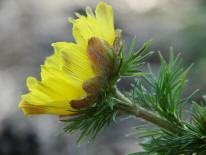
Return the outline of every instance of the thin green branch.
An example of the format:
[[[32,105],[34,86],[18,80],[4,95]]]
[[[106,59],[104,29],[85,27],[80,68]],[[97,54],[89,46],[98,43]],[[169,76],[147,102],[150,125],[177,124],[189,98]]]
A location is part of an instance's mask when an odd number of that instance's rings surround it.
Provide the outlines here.
[[[178,129],[173,126],[171,126],[170,122],[159,117],[145,109],[134,103],[127,98],[118,90],[116,91],[116,95],[115,97],[124,102],[128,105],[127,114],[135,116],[136,118],[140,118],[164,129],[173,133],[176,133]]]

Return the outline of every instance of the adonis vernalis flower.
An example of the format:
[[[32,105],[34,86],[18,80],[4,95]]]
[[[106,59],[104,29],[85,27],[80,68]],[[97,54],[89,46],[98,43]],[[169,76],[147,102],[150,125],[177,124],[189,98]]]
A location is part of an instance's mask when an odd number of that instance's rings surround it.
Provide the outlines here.
[[[76,14],[78,18],[74,19],[70,18],[69,20],[73,25],[73,33],[76,43],[59,42],[51,44],[55,50],[54,54],[46,58],[44,65],[41,65],[41,82],[32,76],[27,79],[27,85],[30,92],[28,94],[22,95],[22,99],[19,105],[19,107],[23,110],[24,114],[28,116],[44,114],[67,115],[71,115],[75,114],[75,109],[80,109],[90,105],[95,98],[100,94],[100,91],[110,79],[112,68],[108,56],[108,51],[110,56],[112,56],[112,48],[116,51],[118,51],[121,38],[121,30],[115,30],[114,27],[112,7],[101,1],[97,6],[94,15],[91,8],[87,7],[86,12],[87,16]]]

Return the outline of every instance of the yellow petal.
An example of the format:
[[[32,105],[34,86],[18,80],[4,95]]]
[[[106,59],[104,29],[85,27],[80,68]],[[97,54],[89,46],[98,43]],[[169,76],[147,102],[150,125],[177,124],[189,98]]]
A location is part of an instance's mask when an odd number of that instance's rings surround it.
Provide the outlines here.
[[[88,5],[85,10],[87,15],[87,16],[91,16],[91,17],[95,18],[95,16],[92,10]]]
[[[86,53],[86,49],[83,48],[75,44],[71,43],[62,42],[58,42],[54,44],[52,44],[58,52],[59,51],[62,55],[62,57],[64,62],[62,67],[64,71],[73,82],[75,83],[79,82],[82,86],[82,83],[86,80],[95,76],[91,67],[91,65],[87,54]]]
[[[45,63],[45,65],[60,69],[62,67],[63,61],[61,57],[59,52],[56,50],[55,50],[54,54],[46,58],[44,65]]]
[[[48,78],[47,80],[40,82],[35,79],[36,78],[30,77],[29,77],[27,81],[27,85],[28,87],[31,92],[25,95],[22,95],[22,101],[20,102],[19,107],[24,111],[25,115],[31,115],[48,114],[65,115],[69,115],[72,113],[68,110],[73,110],[70,105],[71,100],[75,99],[80,98],[86,95],[86,92],[80,87],[75,86],[68,78],[65,74],[65,78],[60,76],[57,71],[57,76],[52,78]],[[48,69],[45,67],[44,65],[45,69]]]
[[[75,86],[68,78],[63,79],[58,78],[58,74],[56,77],[50,78],[48,80],[40,82],[35,79],[36,78],[30,77],[27,80],[27,85],[29,90],[34,93],[39,95],[40,96],[44,96],[49,98],[54,101],[57,100],[70,100],[78,98],[84,96],[85,94],[84,90],[80,87]]]
[[[91,68],[89,60],[85,50],[75,44],[71,43],[57,43],[52,45],[55,47],[55,53],[51,56],[46,59],[45,64],[41,66],[41,77],[42,81],[39,81],[32,77],[27,78],[27,84],[29,91],[31,92],[25,95],[22,95],[22,100],[19,107],[21,107],[26,115],[49,114],[64,115],[71,114],[67,111],[72,109],[69,103],[73,100],[86,96],[86,92],[82,89],[82,83],[86,80],[94,76],[95,76]]]
[[[96,14],[96,19],[94,16],[91,10],[92,9],[86,8],[87,16],[87,17],[79,15],[78,16],[79,18],[75,20],[71,20],[71,17],[69,20],[72,24],[73,22],[73,35],[77,43],[78,44],[83,47],[86,47],[88,42],[88,39],[95,36],[98,37],[102,38],[112,45],[115,37],[115,33],[113,21],[113,14],[112,7],[103,2],[100,2],[97,7],[95,12]]]
[[[100,30],[101,31],[103,35],[103,39],[105,40],[112,45],[115,38],[114,22],[113,19],[113,11],[111,6],[106,4],[105,2],[100,2],[97,6],[95,11],[96,15],[96,18],[99,24]]]
[[[41,112],[43,114],[52,114],[47,112],[49,111],[45,110],[49,108],[49,109],[53,108],[56,109],[56,113],[51,113],[57,115],[59,114],[64,115],[65,113],[66,112],[62,113],[58,112],[60,108],[61,110],[62,108],[61,112],[64,108],[65,110],[63,111],[70,112],[72,110],[73,110],[70,105],[70,101],[68,100],[53,100],[47,96],[41,95],[39,93],[33,92],[31,92],[25,95],[22,95],[22,100],[19,105],[20,108],[25,108],[24,111],[26,113],[30,113],[31,109],[33,112],[31,113],[35,113],[35,106],[37,109],[36,113],[40,113]],[[37,110],[40,108],[41,108],[41,111]]]
[[[79,17],[81,18],[76,19],[74,24],[73,25],[73,35],[77,43],[78,44],[82,46],[82,47],[86,47],[87,46],[87,42],[90,37],[95,36],[103,37],[103,36],[99,28],[98,22],[94,18],[90,16],[86,17],[84,16]]]

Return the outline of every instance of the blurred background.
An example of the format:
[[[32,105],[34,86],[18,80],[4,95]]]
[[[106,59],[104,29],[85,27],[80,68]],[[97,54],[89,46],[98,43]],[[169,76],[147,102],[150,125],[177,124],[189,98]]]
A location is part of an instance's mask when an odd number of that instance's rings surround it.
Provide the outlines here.
[[[103,133],[98,136],[94,145],[86,142],[79,146],[74,143],[79,134],[58,136],[62,131],[62,125],[58,120],[57,116],[47,116],[25,117],[22,111],[16,107],[21,98],[21,94],[27,93],[26,80],[27,76],[34,76],[40,79],[40,64],[43,64],[45,57],[54,53],[50,43],[62,41],[74,41],[72,34],[72,24],[67,22],[68,17],[73,16],[73,12],[78,12],[84,14],[84,9],[86,5],[92,6],[93,10],[99,1],[95,0],[38,0],[34,1],[22,0],[0,0],[0,155],[102,155],[122,155],[140,150],[137,144],[138,140],[133,137],[126,137],[125,135],[133,130],[130,128],[142,122],[138,120],[129,120],[119,121],[108,129],[107,134]],[[149,0],[145,1],[141,0],[104,0],[114,8],[115,27],[123,30],[123,37],[126,41],[125,49],[129,47],[132,39],[136,35],[137,39],[136,50],[145,42],[151,39],[154,41],[148,50],[161,51],[166,58],[168,58],[169,48],[173,47],[176,53],[180,52],[184,60],[184,65],[195,64],[189,76],[189,80],[184,93],[189,94],[195,89],[200,88],[200,95],[196,97],[197,101],[201,99],[201,95],[206,92],[206,74],[205,70],[206,64],[206,2],[203,0]],[[159,60],[157,56],[152,56],[148,61],[151,63],[154,70],[158,70],[159,64]],[[129,84],[133,79],[128,79],[120,82],[119,88],[129,89]]]

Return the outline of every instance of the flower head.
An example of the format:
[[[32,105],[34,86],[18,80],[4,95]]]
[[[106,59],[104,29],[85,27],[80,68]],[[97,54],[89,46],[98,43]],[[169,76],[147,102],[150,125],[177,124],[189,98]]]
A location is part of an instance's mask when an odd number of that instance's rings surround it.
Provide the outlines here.
[[[41,82],[32,76],[27,79],[27,85],[30,92],[28,94],[22,95],[22,99],[19,106],[27,116],[43,114],[68,115],[72,115],[76,113],[73,110],[83,108],[88,105],[99,95],[100,91],[109,80],[112,72],[108,55],[112,55],[111,47],[118,51],[121,34],[120,30],[115,31],[114,27],[112,7],[101,1],[97,6],[95,12],[95,16],[89,7],[86,8],[86,12],[87,16],[76,14],[78,18],[74,19],[70,18],[69,20],[73,25],[73,33],[76,43],[59,42],[51,44],[55,50],[54,54],[46,58],[44,65],[41,65]]]

